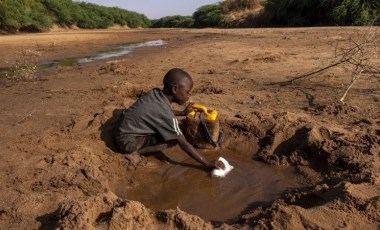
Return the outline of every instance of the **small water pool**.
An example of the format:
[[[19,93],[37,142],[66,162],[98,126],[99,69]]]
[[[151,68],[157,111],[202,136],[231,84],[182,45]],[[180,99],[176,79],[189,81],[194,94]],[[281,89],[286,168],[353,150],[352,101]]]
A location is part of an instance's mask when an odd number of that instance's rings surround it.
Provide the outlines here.
[[[220,155],[227,159],[235,168],[224,178],[215,178],[210,176],[210,172],[201,168],[197,162],[190,158],[183,152],[179,149],[170,150],[164,153],[179,164],[170,164],[162,162],[157,162],[157,166],[142,168],[133,173],[132,179],[137,182],[136,186],[130,187],[116,186],[114,192],[122,198],[139,201],[153,210],[174,209],[178,206],[181,210],[197,215],[206,220],[213,221],[227,221],[237,216],[250,205],[250,208],[268,204],[278,197],[283,192],[287,189],[301,187],[297,180],[298,177],[292,168],[282,168],[274,167],[258,161],[252,160],[252,154],[248,152],[242,152],[235,149],[227,148],[216,151],[210,151],[202,153],[207,159],[217,159]]]

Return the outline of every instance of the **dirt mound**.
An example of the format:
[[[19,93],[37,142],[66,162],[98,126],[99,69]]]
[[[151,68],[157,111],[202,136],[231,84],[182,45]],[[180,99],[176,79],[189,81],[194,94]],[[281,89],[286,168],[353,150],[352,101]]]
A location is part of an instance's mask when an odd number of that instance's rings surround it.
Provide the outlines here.
[[[293,114],[288,112],[284,112],[268,116],[261,116],[257,113],[249,119],[241,115],[235,116],[239,119],[225,121],[228,127],[239,135],[254,137],[259,138],[260,149],[256,157],[272,165],[287,165],[308,166],[320,172],[326,172],[329,179],[338,178],[344,178],[354,182],[370,181],[377,177],[375,172],[371,163],[375,160],[376,154],[379,150],[380,138],[376,133],[377,127],[367,128],[362,132],[353,132],[337,125],[330,127],[318,125],[313,121],[304,115]]]
[[[244,137],[247,139],[255,138],[259,139],[264,137],[267,130],[269,130],[274,125],[272,120],[270,116],[262,113],[258,111],[255,111],[250,114],[244,114],[240,112],[234,115],[232,118],[224,119],[221,123],[223,131],[226,132],[227,136],[236,137]]]
[[[373,164],[378,158],[377,154],[380,150],[380,138],[378,134],[378,126],[375,121],[361,120],[354,122],[357,126],[354,132],[351,126],[347,128],[343,125],[335,125],[331,126],[318,124],[306,115],[295,114],[288,112],[282,112],[271,115],[258,112],[254,112],[249,115],[238,114],[232,119],[227,119],[222,122],[222,128],[227,134],[227,136],[245,137],[248,141],[253,138],[258,140],[260,148],[255,158],[259,159],[270,164],[286,166],[293,165],[298,166],[300,170],[307,174],[316,171],[323,174],[327,180],[339,180],[343,179],[358,183],[378,180],[378,175],[377,164]],[[308,166],[307,170],[302,166]]]
[[[129,70],[128,67],[119,62],[111,61],[113,62],[108,62],[100,67],[98,70],[98,73],[101,74],[111,74],[116,75],[120,74],[125,75],[129,73],[128,70]]]
[[[136,99],[140,97],[146,93],[151,89],[155,87],[151,85],[145,85],[143,86],[128,82],[129,81],[122,81],[124,82],[117,83],[107,88],[104,93],[105,107],[106,105],[111,103],[115,104],[115,100],[119,108],[125,108],[130,106]]]
[[[287,229],[308,228],[322,228],[326,229],[343,228],[355,229],[359,225],[369,229],[374,229],[378,226],[380,214],[376,208],[379,204],[379,171],[378,167],[380,139],[377,131],[379,126],[376,121],[362,119],[352,122],[355,126],[355,131],[352,130],[352,126],[338,125],[321,125],[308,116],[286,112],[282,112],[271,115],[265,115],[255,112],[255,116],[237,115],[236,119],[225,121],[227,128],[231,133],[235,133],[253,138],[258,138],[260,147],[256,157],[272,165],[295,165],[299,173],[305,176],[305,182],[315,185],[298,190],[292,190],[285,193],[282,198],[278,199],[269,207],[260,207],[242,214],[240,220],[243,226],[253,226],[265,228],[283,228]],[[335,113],[329,114],[335,116],[340,114],[355,120],[358,115],[356,110],[337,109]],[[325,108],[335,108],[327,106]]]
[[[359,185],[343,182],[333,186],[329,186],[326,184],[318,185],[307,191],[293,191],[285,194],[284,199],[280,199],[273,203],[271,207],[265,209],[259,208],[253,212],[247,213],[241,217],[240,222],[254,226],[262,226],[263,228],[300,229],[314,229],[318,228],[329,229],[343,228],[350,229],[357,229],[357,225],[365,229],[377,229],[380,218],[380,212],[374,210],[379,204],[378,194],[380,193],[379,187],[370,189],[370,193],[366,193],[360,192],[373,186],[365,183]]]
[[[332,116],[338,118],[348,118],[354,114],[359,114],[357,113],[361,110],[359,108],[352,106],[348,105],[344,105],[340,103],[332,103],[334,104],[324,105],[314,105],[316,106],[306,108],[306,111],[308,111],[315,115],[324,116]]]
[[[148,229],[154,226],[158,229],[212,229],[212,225],[195,216],[185,213],[179,209],[154,212],[148,209],[143,205],[136,201],[129,201],[118,199],[113,193],[107,193],[92,197],[87,197],[85,200],[68,202],[64,204],[62,204],[57,212],[57,222],[55,227],[62,229],[97,229],[101,228],[110,229]]]

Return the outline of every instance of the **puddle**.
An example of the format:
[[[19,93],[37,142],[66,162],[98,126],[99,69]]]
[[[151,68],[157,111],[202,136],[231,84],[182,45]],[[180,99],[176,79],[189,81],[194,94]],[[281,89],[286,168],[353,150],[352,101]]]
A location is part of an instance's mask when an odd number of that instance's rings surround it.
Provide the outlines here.
[[[250,205],[250,208],[268,204],[278,197],[285,190],[291,188],[302,187],[297,181],[297,176],[292,168],[277,168],[264,163],[252,160],[252,153],[248,152],[244,152],[226,148],[216,151],[211,151],[202,153],[207,159],[215,159],[219,156],[226,158],[235,168],[224,178],[220,178],[210,177],[210,172],[197,168],[198,164],[179,149],[164,152],[173,160],[177,161],[181,164],[187,164],[194,167],[188,167],[181,165],[175,165],[157,161],[156,166],[142,168],[133,173],[131,178],[135,181],[137,185],[131,188],[125,187],[118,185],[114,191],[118,196],[127,199],[139,201],[153,210],[174,209],[178,206],[181,210],[197,215],[206,220],[213,221],[227,221],[237,216]]]
[[[78,58],[70,58],[52,61],[53,62],[46,62],[42,64],[44,65],[48,65],[49,67],[57,65],[73,65],[79,63],[87,63],[100,60],[105,60],[109,59],[126,55],[132,52],[134,49],[142,47],[159,46],[161,46],[167,44],[167,42],[163,40],[151,40],[153,41],[149,41],[138,43],[127,44],[118,46],[104,52],[101,52],[95,55],[86,57]]]
[[[131,53],[134,49],[142,47],[159,46],[167,44],[167,42],[163,40],[152,40],[154,41],[149,41],[133,44],[131,44],[119,46],[109,51],[100,53],[96,55],[91,57],[80,58],[76,61],[79,63],[85,63],[100,60],[108,59],[125,55]]]
[[[167,44],[167,42],[163,40],[154,40],[138,43],[132,43],[118,46],[106,51],[97,54],[92,56],[77,58],[67,58],[63,59],[44,62],[37,64],[37,70],[43,70],[51,67],[58,66],[72,66],[79,63],[87,63],[100,60],[105,60],[126,55],[134,51],[134,49],[142,47],[161,46]],[[0,68],[0,76],[4,77],[8,75],[13,73],[14,71],[12,67],[7,67],[3,68]]]

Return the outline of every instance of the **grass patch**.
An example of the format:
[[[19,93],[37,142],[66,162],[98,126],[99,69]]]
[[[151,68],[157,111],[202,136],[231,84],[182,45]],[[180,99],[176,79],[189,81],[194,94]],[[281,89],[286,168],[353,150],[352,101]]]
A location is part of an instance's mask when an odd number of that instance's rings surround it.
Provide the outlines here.
[[[2,73],[2,77],[10,81],[33,81],[37,80],[36,75],[36,73],[38,69],[38,65],[37,65],[39,57],[41,56],[41,52],[31,49],[25,49],[27,50],[20,51],[16,53],[16,61],[14,65],[7,69],[3,69]]]

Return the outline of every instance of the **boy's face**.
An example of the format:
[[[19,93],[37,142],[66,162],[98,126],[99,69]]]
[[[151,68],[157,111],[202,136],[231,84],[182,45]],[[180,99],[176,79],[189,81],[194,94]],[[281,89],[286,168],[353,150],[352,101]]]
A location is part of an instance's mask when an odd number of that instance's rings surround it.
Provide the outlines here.
[[[181,105],[185,104],[189,99],[191,94],[190,93],[191,90],[193,86],[193,82],[190,80],[186,78],[183,79],[183,80],[178,83],[180,84],[174,85],[172,89],[174,98],[174,102],[175,102]]]

